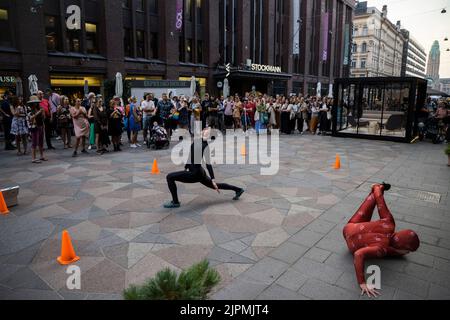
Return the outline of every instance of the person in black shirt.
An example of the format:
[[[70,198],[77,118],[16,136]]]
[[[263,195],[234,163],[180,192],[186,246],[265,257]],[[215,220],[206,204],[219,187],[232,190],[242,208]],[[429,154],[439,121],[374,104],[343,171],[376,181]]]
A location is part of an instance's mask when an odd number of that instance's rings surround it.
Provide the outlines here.
[[[9,99],[9,92],[7,91],[4,95],[1,104],[0,112],[2,116],[3,120],[2,121],[4,132],[5,146],[5,150],[13,150],[17,149],[12,145],[13,138],[11,134],[10,135],[12,121],[13,117],[11,110]]]
[[[210,128],[203,129],[201,141],[197,140],[192,143],[190,155],[188,162],[185,166],[185,171],[177,172],[169,174],[167,177],[168,186],[172,196],[173,200],[165,204],[164,207],[169,209],[172,208],[180,208],[180,203],[178,198],[176,182],[189,183],[189,184],[196,183],[200,183],[209,188],[215,190],[220,194],[220,190],[228,190],[235,191],[236,194],[233,200],[238,200],[244,192],[244,189],[222,183],[217,184],[215,181],[215,175],[210,160],[210,149],[207,141],[210,136],[211,132]],[[203,160],[195,161],[195,155],[201,155],[201,159],[205,158],[206,166],[209,176],[209,178],[202,165]]]
[[[202,108],[201,117],[202,125],[202,129],[206,128],[208,116],[209,116],[209,110],[210,108],[214,108],[213,103],[208,93],[206,93],[204,99],[201,103]]]

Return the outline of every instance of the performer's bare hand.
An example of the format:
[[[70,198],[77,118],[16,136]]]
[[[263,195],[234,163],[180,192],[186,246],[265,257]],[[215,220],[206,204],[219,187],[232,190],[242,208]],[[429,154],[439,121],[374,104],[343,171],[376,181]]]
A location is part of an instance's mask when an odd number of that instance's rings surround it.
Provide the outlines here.
[[[215,181],[213,179],[212,183],[215,190],[220,194],[220,191]]]
[[[361,296],[364,296],[366,293],[369,298],[372,297],[376,298],[381,295],[378,291],[374,289],[367,286],[367,284],[361,284],[360,287],[362,289]]]

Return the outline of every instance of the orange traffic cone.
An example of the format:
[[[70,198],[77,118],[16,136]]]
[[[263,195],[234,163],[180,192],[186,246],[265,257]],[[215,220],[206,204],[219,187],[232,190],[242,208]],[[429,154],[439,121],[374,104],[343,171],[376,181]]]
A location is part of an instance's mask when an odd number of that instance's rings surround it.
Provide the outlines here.
[[[338,153],[336,156],[335,166],[334,164],[334,169],[338,170],[339,169],[341,168],[341,161],[340,156]]]
[[[68,265],[80,260],[80,259],[75,253],[71,240],[70,236],[67,230],[64,230],[62,234],[62,241],[61,256],[57,258],[57,261],[62,265]]]
[[[157,161],[155,158],[153,165],[151,174],[155,175],[159,175],[160,174],[160,170],[159,170]]]
[[[3,193],[0,190],[0,214],[6,215],[9,213],[9,209],[8,211],[7,205],[4,199]]]
[[[241,150],[241,154],[242,156],[246,156],[247,155],[245,143],[243,146],[242,144]]]

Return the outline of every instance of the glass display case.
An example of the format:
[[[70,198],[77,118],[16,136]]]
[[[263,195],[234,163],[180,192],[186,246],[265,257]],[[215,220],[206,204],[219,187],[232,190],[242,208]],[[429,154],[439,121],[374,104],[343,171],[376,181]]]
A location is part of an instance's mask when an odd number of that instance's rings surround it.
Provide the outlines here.
[[[400,78],[356,78],[336,79],[334,89],[333,126],[333,136],[388,140],[402,142],[410,142],[418,134],[418,112],[425,104],[427,85],[426,80],[412,77]]]

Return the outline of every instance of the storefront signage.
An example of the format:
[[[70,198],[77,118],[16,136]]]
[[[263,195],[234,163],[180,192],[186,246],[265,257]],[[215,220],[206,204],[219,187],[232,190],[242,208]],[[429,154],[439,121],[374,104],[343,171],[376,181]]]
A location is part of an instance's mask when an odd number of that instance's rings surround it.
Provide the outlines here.
[[[79,6],[75,5],[71,5],[67,7],[66,14],[69,16],[66,20],[66,25],[68,30],[81,30],[81,9]]]
[[[11,85],[16,83],[16,78],[13,76],[0,76],[0,84],[5,85]]]
[[[190,87],[191,84],[190,81],[160,80],[145,80],[141,81],[130,81],[131,87],[138,88],[183,88]]]
[[[176,29],[177,31],[181,31],[183,26],[183,14],[184,16],[183,7],[183,0],[177,0],[176,7]]]
[[[267,65],[253,64],[251,66],[251,70],[254,71],[263,72],[282,73],[282,71],[281,67]]]

